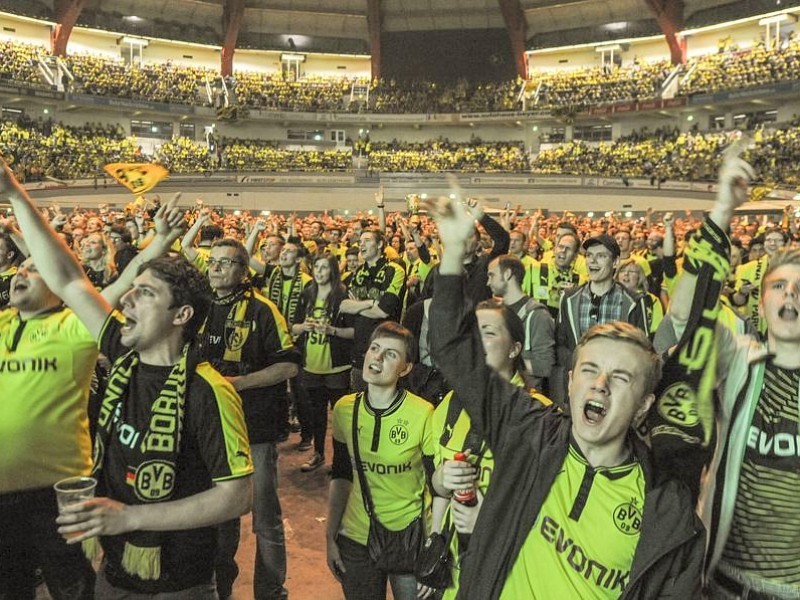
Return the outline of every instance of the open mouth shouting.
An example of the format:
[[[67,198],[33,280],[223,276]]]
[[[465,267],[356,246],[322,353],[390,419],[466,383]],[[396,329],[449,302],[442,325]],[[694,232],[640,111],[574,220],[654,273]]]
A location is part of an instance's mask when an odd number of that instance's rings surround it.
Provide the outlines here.
[[[793,322],[797,320],[799,315],[797,307],[788,303],[779,308],[778,315],[781,320],[789,322]]]
[[[596,400],[588,400],[584,406],[583,413],[585,420],[590,424],[594,425],[599,424],[605,419],[607,412],[607,408],[603,402]]]

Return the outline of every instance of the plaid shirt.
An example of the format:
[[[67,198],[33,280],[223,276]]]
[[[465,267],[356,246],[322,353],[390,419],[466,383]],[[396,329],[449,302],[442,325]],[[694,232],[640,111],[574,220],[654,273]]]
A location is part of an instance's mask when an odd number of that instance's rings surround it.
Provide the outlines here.
[[[611,289],[605,294],[601,296],[595,296],[590,289],[590,284],[585,284],[580,291],[578,321],[580,332],[579,338],[594,325],[617,321],[628,321],[627,309],[630,303],[627,299],[628,295],[622,285],[615,282]]]

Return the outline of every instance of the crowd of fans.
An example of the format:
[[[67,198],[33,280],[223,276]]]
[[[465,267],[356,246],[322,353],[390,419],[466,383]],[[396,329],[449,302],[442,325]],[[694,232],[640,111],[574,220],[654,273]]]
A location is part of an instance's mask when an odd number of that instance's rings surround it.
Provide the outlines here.
[[[23,118],[20,122],[8,119],[0,121],[0,154],[8,162],[18,178],[23,181],[37,181],[44,178],[69,179],[97,175],[105,164],[118,161],[134,162],[142,158],[135,138],[125,137],[121,130],[108,125],[90,124],[79,127],[70,127],[47,120],[30,121]]]
[[[654,185],[667,180],[708,181],[717,177],[721,151],[734,139],[729,132],[680,132],[675,128],[660,128],[650,131],[645,128],[611,142],[594,144],[576,141],[541,150],[531,158],[521,142],[496,142],[474,139],[468,142],[452,142],[445,138],[417,142],[370,142],[358,148],[358,153],[366,157],[368,169],[373,172],[460,172],[561,174],[626,178],[649,178]],[[152,156],[143,153],[137,138],[127,136],[120,125],[90,123],[80,126],[67,126],[49,119],[32,120],[24,114],[15,120],[4,119],[0,133],[0,151],[22,181],[35,181],[44,178],[68,179],[97,176],[105,164],[122,161],[151,161],[163,165],[172,173],[207,173],[215,171],[317,172],[348,171],[353,168],[353,151],[349,149],[290,149],[274,141],[251,139],[223,138],[213,146],[184,137],[176,137],[157,146]],[[752,135],[752,144],[746,155],[756,170],[758,181],[767,185],[800,185],[800,126],[794,124],[778,129],[757,128]]]
[[[273,519],[274,526],[253,528],[258,544],[271,539],[271,553],[256,551],[255,588],[267,582],[286,596],[285,532],[279,499],[276,462],[291,429],[289,403],[295,403],[300,438],[294,450],[313,452],[299,470],[323,481],[326,449],[333,447],[324,541],[328,566],[348,598],[382,598],[390,575],[396,600],[414,600],[438,588],[465,597],[488,598],[486,579],[516,598],[603,590],[606,579],[585,577],[553,542],[573,510],[569,541],[588,556],[613,545],[622,594],[645,598],[667,591],[696,598],[702,585],[745,592],[755,583],[780,600],[799,597],[800,577],[772,555],[785,546],[796,561],[795,532],[765,504],[793,506],[798,457],[786,447],[796,438],[800,339],[800,221],[791,208],[759,219],[734,216],[752,176],[741,141],[724,157],[715,205],[708,216],[652,212],[635,219],[607,213],[601,218],[505,209],[496,218],[482,213],[479,202],[452,195],[426,204],[426,213],[387,213],[382,188],[375,194],[377,217],[261,213],[178,207],[178,195],[163,204],[153,193],[122,208],[72,211],[35,204],[0,163],[0,200],[14,208],[0,223],[0,332],[13,343],[0,347],[2,389],[9,390],[2,427],[8,447],[23,446],[0,461],[4,561],[0,582],[15,597],[30,597],[38,566],[53,596],[70,584],[91,599],[91,590],[187,593],[203,587],[208,598],[230,597],[239,568],[227,569],[237,551],[242,514]],[[184,441],[160,456],[160,469],[196,456],[197,469],[168,483],[181,497],[135,494],[151,489],[151,456],[142,451],[113,459],[143,422],[173,419]],[[721,518],[702,521],[695,512],[710,465],[727,459],[738,463],[723,483],[738,490],[736,502],[714,504]],[[396,513],[399,497],[404,507],[397,526],[420,537],[389,562],[385,545],[368,552],[370,521]],[[90,435],[96,436],[96,497],[66,506],[56,501],[55,481],[90,471]],[[462,569],[445,560],[446,578],[429,579],[414,562],[428,530],[441,533]],[[760,441],[766,434],[752,430],[771,414],[785,425],[775,436],[774,459],[763,470],[757,454],[737,453],[712,438]],[[81,140],[100,129],[35,122],[14,132]],[[730,139],[682,134],[674,142],[681,149],[713,145],[717,153]],[[707,532],[726,553],[704,571]],[[189,536],[211,542],[183,549],[204,560],[171,560]],[[730,407],[754,424],[725,432]],[[362,450],[373,462],[403,453],[401,467],[391,470],[360,458]],[[543,545],[524,542],[544,530],[533,504],[542,505],[548,522]],[[139,535],[157,529],[158,552],[147,553]],[[547,578],[537,577],[537,553],[553,559]],[[577,511],[572,500],[588,480],[594,487]],[[106,551],[98,572],[90,561],[92,546]],[[191,155],[190,145],[174,143],[172,156]],[[404,485],[379,489],[402,474]],[[333,444],[326,427],[333,406]],[[715,575],[715,570],[736,573],[737,580]],[[779,143],[763,134],[756,144]],[[599,469],[611,475],[589,481]]]
[[[342,111],[345,97],[349,95],[353,85],[368,85],[368,79],[306,75],[299,81],[286,80],[280,73],[266,74],[247,72],[237,72],[234,79],[235,83],[234,87],[238,103],[253,109],[276,110],[286,110],[304,112]]]
[[[521,108],[518,102],[519,91],[523,80],[494,83],[490,82],[472,85],[464,79],[450,85],[421,80],[399,84],[397,81],[380,79],[372,83],[369,109],[379,113],[420,113],[425,114],[438,113],[487,112],[514,111]]]
[[[532,169],[535,173],[647,178],[658,180],[683,180],[696,181],[713,180],[717,175],[722,151],[732,140],[731,134],[723,132],[679,132],[664,130],[655,132],[651,138],[640,135],[592,145],[582,142],[569,142],[550,149],[542,149],[531,162]],[[797,166],[800,159],[800,130],[797,126],[767,131],[759,130],[755,132],[752,147],[746,155],[757,170],[757,179],[768,184],[782,183],[788,185],[797,185],[800,181],[800,170]]]
[[[744,50],[732,49],[726,52],[694,58],[688,62],[685,68],[689,75],[688,80],[682,83],[679,93],[685,95],[716,92],[725,90],[746,88],[797,79],[797,74],[800,70],[800,40],[791,35],[785,42],[774,48],[767,48],[764,43],[759,43],[751,48]]]
[[[45,52],[43,48],[11,41],[0,41],[0,79],[9,82],[20,82],[30,84],[40,83],[37,64],[38,57]]]
[[[442,139],[418,143],[400,142],[396,140],[388,143],[373,143],[369,156],[370,170],[386,172],[445,172],[449,171],[468,172],[524,172],[529,170],[528,158],[522,143],[484,142],[478,140],[468,143],[455,143]]]
[[[237,104],[250,109],[304,111],[359,111],[385,113],[495,112],[517,110],[523,107],[519,101],[521,86],[525,86],[531,105],[561,111],[574,111],[590,105],[652,99],[657,97],[662,84],[673,68],[668,61],[647,62],[635,59],[633,64],[535,74],[526,82],[520,79],[505,82],[473,84],[463,80],[450,84],[422,81],[400,83],[393,80],[373,80],[308,74],[295,81],[279,73],[267,74],[236,71],[231,81]],[[125,65],[116,60],[88,55],[75,55],[67,58],[67,64],[75,77],[74,90],[90,94],[183,104],[207,104],[215,102],[206,92],[206,82],[213,82],[219,77],[215,70],[174,65],[170,62],[140,66]],[[792,38],[778,48],[768,49],[761,43],[745,51],[733,50],[691,59],[683,69],[689,76],[678,92],[686,95],[762,85],[795,78],[800,66],[800,41]],[[36,63],[37,57],[47,53],[40,47],[14,42],[1,42],[0,47],[0,77],[22,83],[41,84]],[[361,90],[369,88],[369,94],[360,94],[350,103],[353,86]]]
[[[93,95],[122,97],[157,102],[187,104],[197,104],[200,100],[199,94],[203,89],[201,85],[204,76],[214,76],[212,70],[173,65],[169,62],[138,67],[100,57],[87,55],[72,55],[67,60],[67,65],[74,77],[74,91]]]
[[[669,60],[650,62],[635,60],[631,66],[619,66],[601,67],[532,75],[528,86],[529,90],[539,91],[534,103],[536,107],[569,107],[574,109],[597,104],[647,100],[656,98],[664,81],[673,68]]]

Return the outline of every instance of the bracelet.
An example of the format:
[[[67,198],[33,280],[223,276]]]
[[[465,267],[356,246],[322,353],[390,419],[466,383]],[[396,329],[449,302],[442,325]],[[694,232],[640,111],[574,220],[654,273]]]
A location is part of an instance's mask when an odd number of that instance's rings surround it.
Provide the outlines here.
[[[381,204],[377,204],[377,208],[384,208],[385,206],[382,202]]]

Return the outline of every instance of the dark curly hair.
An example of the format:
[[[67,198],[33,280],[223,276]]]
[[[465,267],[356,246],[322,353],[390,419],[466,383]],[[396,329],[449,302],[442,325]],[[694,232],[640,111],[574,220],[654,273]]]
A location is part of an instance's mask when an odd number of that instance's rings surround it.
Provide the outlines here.
[[[143,264],[138,268],[137,275],[149,270],[154,276],[168,284],[173,300],[171,308],[176,308],[187,304],[193,308],[194,314],[183,330],[183,337],[186,342],[194,341],[196,335],[209,312],[213,296],[212,290],[206,278],[189,262],[183,256],[163,256],[152,259]]]

